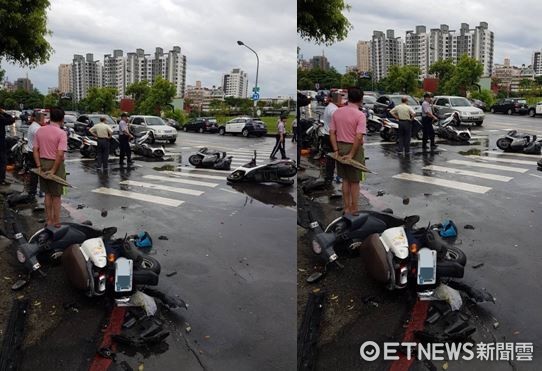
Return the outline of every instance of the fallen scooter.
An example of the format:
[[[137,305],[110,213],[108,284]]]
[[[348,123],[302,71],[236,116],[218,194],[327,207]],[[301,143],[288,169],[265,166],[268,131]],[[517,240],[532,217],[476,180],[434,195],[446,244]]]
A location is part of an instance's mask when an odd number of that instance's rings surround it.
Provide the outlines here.
[[[68,139],[67,142],[68,148],[72,150],[79,149],[80,149],[83,144],[83,137],[76,133],[74,129],[72,128],[67,128]]]
[[[277,160],[257,166],[256,161],[257,154],[254,150],[254,156],[250,162],[236,169],[230,174],[227,176],[227,180],[232,183],[247,182],[251,182],[262,183],[271,182],[288,185],[293,184],[294,180],[290,178],[295,176],[297,172],[296,162],[292,160]]]
[[[398,129],[399,125],[397,121],[387,118],[381,118],[382,126],[380,130],[380,137],[386,141],[395,142],[398,140]],[[416,118],[411,121],[411,137],[420,140],[423,138],[423,128],[421,122]]]
[[[524,133],[520,133],[515,130],[511,130],[503,137],[498,139],[496,143],[497,147],[502,150],[506,152],[510,152],[530,154],[541,155],[541,140],[537,140],[537,136],[529,134]]]
[[[80,148],[80,152],[83,157],[88,158],[96,158],[98,144],[96,139],[85,135],[82,139],[82,144]],[[110,140],[110,155],[120,156],[120,147],[119,142],[117,136],[113,136]]]
[[[203,168],[221,170],[230,170],[232,160],[232,156],[227,156],[226,152],[224,152],[208,149],[210,148],[201,148],[197,153],[189,157],[189,163],[197,168]]]
[[[130,143],[131,150],[136,154],[146,157],[154,158],[158,158],[160,159],[164,157],[166,152],[164,146],[157,147],[153,147],[146,142],[152,141],[150,131],[145,131],[141,137],[135,138],[133,142]]]
[[[467,129],[459,129],[458,127],[460,123],[459,117],[457,112],[447,114],[441,119],[434,124],[435,128],[435,134],[441,138],[449,140],[456,141],[463,143],[468,143],[471,138],[471,132]]]

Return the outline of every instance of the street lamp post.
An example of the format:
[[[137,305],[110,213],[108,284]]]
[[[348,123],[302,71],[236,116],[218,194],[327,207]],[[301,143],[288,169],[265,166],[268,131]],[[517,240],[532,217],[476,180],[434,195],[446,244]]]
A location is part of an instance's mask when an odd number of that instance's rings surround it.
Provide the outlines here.
[[[241,41],[237,41],[237,44],[240,46],[244,46],[250,50],[256,55],[257,61],[257,68],[256,73],[255,86],[254,93],[258,93],[258,82],[259,62],[259,58],[257,53],[251,48],[245,44]],[[257,99],[254,100],[253,109],[253,115],[256,116]]]

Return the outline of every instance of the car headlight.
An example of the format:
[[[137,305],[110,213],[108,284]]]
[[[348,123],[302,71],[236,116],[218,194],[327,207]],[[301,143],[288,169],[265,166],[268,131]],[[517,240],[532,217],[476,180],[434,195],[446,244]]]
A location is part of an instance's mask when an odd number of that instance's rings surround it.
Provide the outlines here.
[[[322,248],[318,241],[314,240],[312,242],[312,249],[314,253],[318,255],[321,254],[322,250]]]

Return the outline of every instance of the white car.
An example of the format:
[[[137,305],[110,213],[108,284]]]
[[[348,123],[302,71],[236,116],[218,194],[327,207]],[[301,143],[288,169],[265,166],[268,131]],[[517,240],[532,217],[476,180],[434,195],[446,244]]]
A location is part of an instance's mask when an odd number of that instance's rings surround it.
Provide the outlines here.
[[[537,115],[542,115],[542,102],[538,102],[535,106],[531,106],[529,109],[528,113],[530,117],[534,117]]]
[[[166,140],[170,143],[175,143],[177,136],[177,130],[174,128],[168,125],[158,116],[153,116],[135,115],[130,117],[130,129],[136,137],[142,136],[144,132],[150,131],[149,136],[151,143],[153,143],[157,140]]]
[[[448,113],[458,112],[461,123],[473,123],[479,126],[481,126],[485,117],[483,110],[473,106],[467,98],[458,96],[437,96],[433,98],[433,111],[438,116],[442,116]]]
[[[218,131],[220,135],[230,134],[234,135],[241,134],[245,137],[247,137],[252,134],[259,137],[263,136],[267,134],[267,129],[265,125],[261,120],[257,118],[245,117],[237,117],[227,122],[226,124],[219,127]]]

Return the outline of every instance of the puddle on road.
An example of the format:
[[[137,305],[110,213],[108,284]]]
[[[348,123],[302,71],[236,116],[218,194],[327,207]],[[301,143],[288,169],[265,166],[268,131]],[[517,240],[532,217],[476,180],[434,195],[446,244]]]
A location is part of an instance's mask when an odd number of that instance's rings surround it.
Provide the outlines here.
[[[296,206],[296,201],[290,192],[291,190],[291,186],[285,186],[277,184],[231,184],[232,188],[240,193],[245,194],[249,197],[267,205],[280,206],[288,206],[292,207]],[[252,203],[247,201],[245,206]]]

